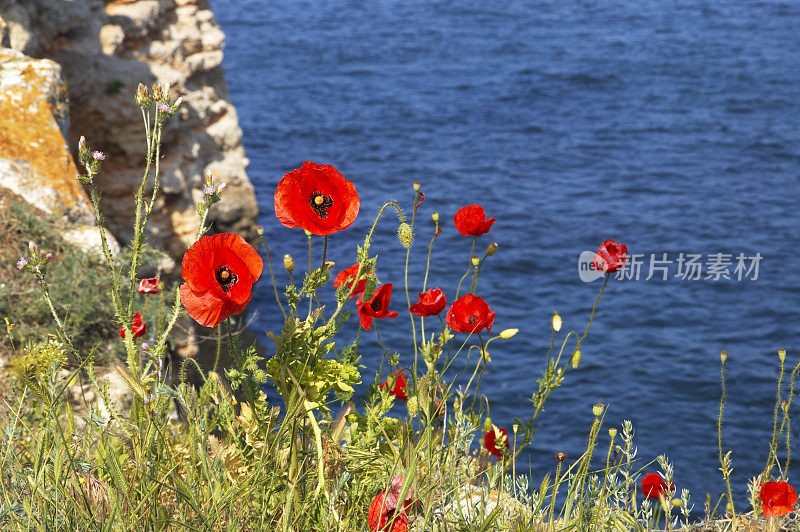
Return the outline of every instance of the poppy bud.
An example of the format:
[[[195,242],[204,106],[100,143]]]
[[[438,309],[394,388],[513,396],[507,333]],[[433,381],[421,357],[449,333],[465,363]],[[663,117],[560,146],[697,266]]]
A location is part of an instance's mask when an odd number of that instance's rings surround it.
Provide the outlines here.
[[[680,498],[674,498],[676,499],[672,499],[671,503],[673,507],[679,507],[683,504],[682,503]]]
[[[617,429],[613,427],[610,427],[608,431],[609,435],[612,439],[616,437],[618,432],[617,433]]]
[[[479,265],[480,261],[479,257],[475,256],[474,255],[471,259],[471,264],[476,267]]]
[[[722,364],[723,364],[726,362],[728,355],[727,351],[722,351],[720,355],[720,359]]]
[[[258,235],[261,236],[263,236],[264,230],[262,226],[257,226],[256,230]]]
[[[498,248],[498,242],[497,244],[496,242],[489,245],[486,250],[486,255],[489,256],[494,255]]]
[[[785,349],[781,349],[778,351],[778,355],[779,359],[782,363],[785,361],[786,355],[786,351]]]
[[[439,221],[439,213],[437,212],[433,212],[431,216],[433,221],[436,223],[440,222]]]
[[[290,254],[285,254],[283,260],[284,266],[287,271],[287,272],[292,273],[295,268],[294,262]]]
[[[558,313],[554,311],[552,321],[552,327],[555,332],[561,331],[560,330],[562,326],[562,319]]]
[[[484,430],[488,432],[488,431],[492,430],[493,426],[492,421],[490,417],[487,417],[484,422]]]
[[[555,457],[558,462],[562,462],[566,460],[567,458],[567,453],[563,452],[557,452],[555,453]]]
[[[500,334],[500,337],[504,339],[509,339],[516,335],[519,331],[519,329],[515,328],[509,328],[511,329],[507,329],[503,330]]]
[[[575,349],[577,350],[573,353],[572,360],[572,366],[575,370],[577,368],[581,360],[581,353],[580,349]]]
[[[518,431],[519,425],[515,423],[515,424],[512,425],[512,429],[514,434],[516,435]]]
[[[421,185],[419,181],[413,183],[413,188],[415,192],[419,192],[421,188]]]
[[[410,248],[413,242],[413,231],[410,225],[404,222],[399,225],[398,231],[398,237],[401,243],[406,249]]]
[[[599,417],[602,415],[605,408],[605,404],[601,403],[596,403],[598,404],[593,405],[592,410],[594,416],[595,414],[595,417]]]

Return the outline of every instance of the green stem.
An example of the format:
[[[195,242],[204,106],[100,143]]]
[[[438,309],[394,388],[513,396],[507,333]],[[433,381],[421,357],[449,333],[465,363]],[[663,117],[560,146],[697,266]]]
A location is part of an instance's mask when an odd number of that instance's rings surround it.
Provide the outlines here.
[[[265,248],[266,255],[267,255],[271,281],[276,301],[279,306],[284,317],[284,321],[287,319],[287,315],[279,297],[271,258],[267,243],[262,232],[259,237]],[[327,245],[327,235],[326,237],[326,247]]]

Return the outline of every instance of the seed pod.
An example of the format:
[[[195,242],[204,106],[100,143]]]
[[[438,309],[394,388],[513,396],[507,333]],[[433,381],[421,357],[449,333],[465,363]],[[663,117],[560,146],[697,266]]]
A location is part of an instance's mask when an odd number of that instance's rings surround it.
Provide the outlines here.
[[[284,266],[287,271],[287,272],[292,273],[295,268],[294,262],[290,254],[285,254],[283,260]]]

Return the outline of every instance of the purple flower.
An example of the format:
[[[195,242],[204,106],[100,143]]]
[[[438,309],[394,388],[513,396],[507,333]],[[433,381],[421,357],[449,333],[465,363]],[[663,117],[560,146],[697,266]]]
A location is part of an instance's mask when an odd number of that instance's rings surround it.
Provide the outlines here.
[[[28,264],[28,260],[27,259],[23,257],[24,258],[20,258],[17,263],[17,269],[21,270]]]
[[[105,160],[105,156],[103,152],[98,151],[94,151],[93,153],[92,151],[92,158],[95,160]]]
[[[47,252],[44,258],[44,259],[48,261],[52,258],[52,253]]]
[[[148,350],[150,346],[149,345],[147,342],[143,342],[141,346],[143,350]]]
[[[203,189],[203,193],[207,195],[212,195],[216,192],[216,188],[212,185],[210,186],[205,186]]]
[[[170,108],[167,104],[161,103],[160,102],[157,106],[158,110],[165,113],[170,112]]]

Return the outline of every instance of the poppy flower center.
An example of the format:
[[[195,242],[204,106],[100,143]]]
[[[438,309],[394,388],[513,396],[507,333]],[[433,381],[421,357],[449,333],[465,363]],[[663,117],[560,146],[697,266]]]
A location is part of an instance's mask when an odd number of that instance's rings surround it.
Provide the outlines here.
[[[322,218],[327,218],[328,214],[327,211],[333,205],[333,200],[331,196],[323,194],[322,192],[314,191],[309,198],[309,203],[312,209]]]
[[[218,267],[215,273],[215,277],[217,281],[225,293],[228,293],[231,287],[238,281],[238,277],[235,275],[230,267],[226,265],[221,265],[223,266]]]
[[[375,312],[379,312],[382,308],[382,302],[379,300],[374,300],[370,305],[370,306]]]
[[[467,322],[470,324],[474,324],[478,321],[478,317],[479,318],[477,314],[472,314],[474,315],[470,315],[467,319]]]

